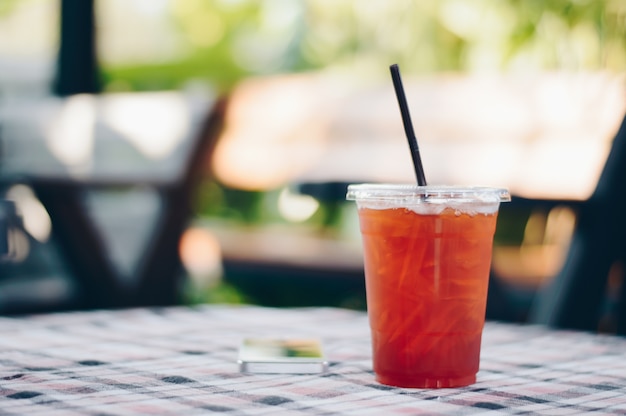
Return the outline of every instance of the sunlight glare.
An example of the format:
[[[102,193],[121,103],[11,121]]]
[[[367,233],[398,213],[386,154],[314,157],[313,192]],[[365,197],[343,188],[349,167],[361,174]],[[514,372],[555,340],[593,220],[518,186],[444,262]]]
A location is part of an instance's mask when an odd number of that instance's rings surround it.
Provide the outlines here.
[[[50,236],[52,227],[50,218],[46,210],[40,201],[36,197],[33,191],[28,187],[24,185],[16,185],[9,189],[7,193],[8,199],[15,201],[16,207],[22,218],[24,229],[32,236],[40,242],[46,242]]]
[[[291,222],[303,222],[310,218],[319,209],[319,202],[314,198],[308,195],[303,195],[292,193],[288,188],[284,188],[279,195],[278,204],[278,208],[281,215],[287,220]]]
[[[190,130],[189,118],[182,98],[176,95],[168,95],[168,93],[148,93],[141,96],[124,95],[121,100],[116,100],[116,97],[107,97],[103,103],[103,117],[108,126],[123,135],[145,156],[152,159],[161,159],[168,155],[184,138]]]
[[[45,132],[47,144],[53,154],[65,164],[74,167],[85,168],[91,159],[94,142],[94,126],[96,113],[94,96],[80,94],[67,98],[58,116],[53,118]]]

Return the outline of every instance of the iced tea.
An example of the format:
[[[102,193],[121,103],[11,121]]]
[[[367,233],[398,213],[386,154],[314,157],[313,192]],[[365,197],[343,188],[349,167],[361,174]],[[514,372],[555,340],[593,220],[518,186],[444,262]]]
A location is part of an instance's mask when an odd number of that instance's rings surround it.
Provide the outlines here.
[[[475,382],[479,364],[481,337],[484,323],[490,263],[499,202],[473,202],[464,200],[449,204],[443,199],[432,204],[422,199],[415,203],[406,201],[361,202],[358,210],[363,241],[368,311],[372,335],[373,363],[377,380],[384,384],[406,387],[451,387],[468,385]]]

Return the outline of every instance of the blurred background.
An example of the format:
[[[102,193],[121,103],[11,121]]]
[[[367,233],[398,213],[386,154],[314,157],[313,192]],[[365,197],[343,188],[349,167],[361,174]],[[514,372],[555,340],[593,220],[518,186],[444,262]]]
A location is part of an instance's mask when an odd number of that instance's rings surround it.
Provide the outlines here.
[[[5,108],[23,100],[85,92],[103,94],[179,91],[196,95],[229,97],[224,128],[192,198],[192,214],[177,246],[182,267],[178,282],[181,303],[245,302],[279,306],[329,305],[365,309],[359,233],[355,207],[343,201],[345,182],[371,180],[412,180],[410,162],[389,77],[389,64],[398,63],[403,74],[430,182],[470,182],[508,187],[523,200],[548,199],[575,203],[527,204],[501,213],[494,251],[494,287],[506,287],[506,306],[490,300],[491,318],[524,321],[534,297],[561,269],[577,222],[576,203],[591,197],[624,113],[624,74],[626,70],[626,3],[620,0],[438,0],[429,2],[332,0],[77,0],[91,6],[92,25],[72,25],[72,0],[1,0],[0,5],[0,100]],[[0,311],[18,311],[16,300],[33,274],[57,277],[39,288],[48,297],[75,296],[64,264],[55,253],[45,210],[27,186],[3,184],[5,199],[27,201],[17,204],[25,226],[31,217],[45,218],[38,234],[30,230],[32,245],[0,263]],[[135,239],[103,225],[113,260],[130,252]],[[144,209],[136,202],[120,203],[126,195],[118,192],[114,196],[86,198],[102,210]],[[62,54],[84,41],[88,56]]]

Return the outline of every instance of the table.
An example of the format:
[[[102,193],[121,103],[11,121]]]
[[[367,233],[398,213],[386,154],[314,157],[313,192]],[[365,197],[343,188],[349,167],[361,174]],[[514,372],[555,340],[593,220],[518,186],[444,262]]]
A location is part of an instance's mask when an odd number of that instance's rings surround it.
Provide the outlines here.
[[[442,414],[579,414],[583,413],[626,414],[626,339],[579,332],[550,330],[537,326],[525,326],[488,322],[485,327],[481,365],[477,383],[466,388],[431,390],[393,388],[376,383],[372,372],[367,315],[363,312],[332,308],[281,309],[230,305],[202,305],[193,307],[144,308],[62,313],[0,319],[0,412],[4,415],[42,415],[207,414],[212,412],[236,415],[251,414],[293,415]],[[245,336],[315,336],[321,338],[331,362],[329,372],[322,375],[260,375],[239,373],[236,362],[238,345]]]
[[[47,211],[55,240],[80,293],[66,308],[120,307],[174,304],[178,302],[180,263],[177,246],[192,212],[191,202],[198,182],[208,170],[206,163],[210,157],[221,123],[223,102],[212,94],[166,91],[139,93],[84,94],[0,103],[0,125],[2,132],[0,151],[0,191],[18,184],[29,185]],[[42,218],[25,218],[25,226],[29,219],[41,222]]]

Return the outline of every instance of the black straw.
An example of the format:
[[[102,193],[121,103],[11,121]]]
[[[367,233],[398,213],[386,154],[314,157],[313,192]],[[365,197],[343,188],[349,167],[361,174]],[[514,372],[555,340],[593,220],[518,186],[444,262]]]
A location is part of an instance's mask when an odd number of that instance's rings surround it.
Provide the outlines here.
[[[407,137],[410,149],[417,181],[419,186],[425,186],[427,185],[418,145],[413,128],[401,78],[399,68],[397,64],[392,64],[390,68],[392,79],[401,113],[403,123],[406,136]]]

